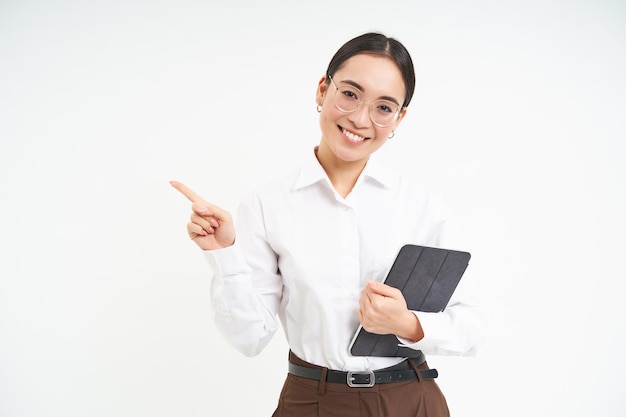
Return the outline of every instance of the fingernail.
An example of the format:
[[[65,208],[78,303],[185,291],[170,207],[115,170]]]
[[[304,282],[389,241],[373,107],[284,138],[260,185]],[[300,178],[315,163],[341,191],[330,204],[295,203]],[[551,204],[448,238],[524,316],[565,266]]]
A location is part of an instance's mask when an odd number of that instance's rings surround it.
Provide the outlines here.
[[[202,213],[206,212],[209,210],[205,207],[200,207],[195,211]]]

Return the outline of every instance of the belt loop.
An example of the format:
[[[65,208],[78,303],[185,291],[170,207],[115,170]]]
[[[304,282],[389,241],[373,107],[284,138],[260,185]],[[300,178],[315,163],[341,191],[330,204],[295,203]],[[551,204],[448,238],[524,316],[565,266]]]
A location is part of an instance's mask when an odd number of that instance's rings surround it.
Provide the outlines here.
[[[327,374],[328,368],[325,367],[321,369],[321,374],[318,387],[318,394],[320,395],[324,395],[325,391],[325,383],[326,385]]]
[[[412,358],[409,358],[409,362],[412,368],[415,372],[417,377],[418,382],[422,382],[422,376],[420,371]]]

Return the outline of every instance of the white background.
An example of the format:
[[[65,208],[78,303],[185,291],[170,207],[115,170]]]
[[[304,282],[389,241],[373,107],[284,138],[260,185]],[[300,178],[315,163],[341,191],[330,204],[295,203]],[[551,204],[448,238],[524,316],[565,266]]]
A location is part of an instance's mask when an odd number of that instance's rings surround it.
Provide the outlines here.
[[[394,139],[379,152],[385,160],[444,194],[462,218],[473,253],[472,267],[490,312],[490,335],[477,358],[430,357],[454,417],[623,416],[626,412],[625,386],[626,310],[623,303],[626,195],[626,3],[618,1],[317,1],[313,2],[113,1],[5,1],[0,2],[0,411],[2,417],[105,416],[271,416],[286,372],[287,345],[281,332],[257,358],[244,358],[221,339],[211,320],[208,298],[210,275],[198,248],[185,236],[190,204],[167,184],[170,179],[181,180],[215,203],[233,211],[249,188],[290,169],[320,141],[314,91],[334,51],[349,38],[370,30],[382,31],[403,41],[415,58],[418,81],[416,95]]]

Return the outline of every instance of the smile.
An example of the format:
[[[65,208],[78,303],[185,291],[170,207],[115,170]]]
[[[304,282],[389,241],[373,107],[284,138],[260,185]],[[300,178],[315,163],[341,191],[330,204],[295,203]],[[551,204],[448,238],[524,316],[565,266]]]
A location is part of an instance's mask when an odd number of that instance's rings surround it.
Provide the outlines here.
[[[351,141],[354,142],[362,142],[368,138],[363,137],[355,134],[343,128],[341,128],[342,133]]]

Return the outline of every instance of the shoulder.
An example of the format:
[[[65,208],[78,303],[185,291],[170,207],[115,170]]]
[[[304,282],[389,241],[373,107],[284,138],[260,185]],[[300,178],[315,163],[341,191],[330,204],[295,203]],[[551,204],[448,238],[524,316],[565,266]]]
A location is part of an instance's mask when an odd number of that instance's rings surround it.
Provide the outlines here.
[[[426,184],[418,178],[409,176],[400,173],[392,169],[386,168],[381,175],[383,185],[393,194],[396,203],[426,204],[436,206],[445,205],[442,193]]]
[[[296,191],[307,189],[318,184],[323,181],[326,177],[325,173],[315,157],[314,152],[310,152],[309,154],[305,154],[301,160],[281,174],[272,178],[257,182],[248,190],[248,198],[254,198],[264,200],[286,198],[291,195]]]
[[[420,178],[415,177],[400,173],[392,168],[387,167],[378,171],[380,174],[381,181],[390,194],[391,200],[390,204],[396,206],[398,210],[419,214],[434,219],[438,219],[441,221],[454,218],[455,216],[449,201],[441,191],[427,184]]]
[[[275,207],[284,207],[288,206],[287,202],[300,176],[300,169],[291,169],[291,170],[272,178],[257,182],[248,188],[240,202],[240,209],[252,208],[263,211],[264,208]]]
[[[271,196],[277,194],[281,194],[290,191],[295,185],[301,171],[298,167],[297,169],[292,169],[278,176],[258,182],[249,188],[247,194],[249,196]]]

